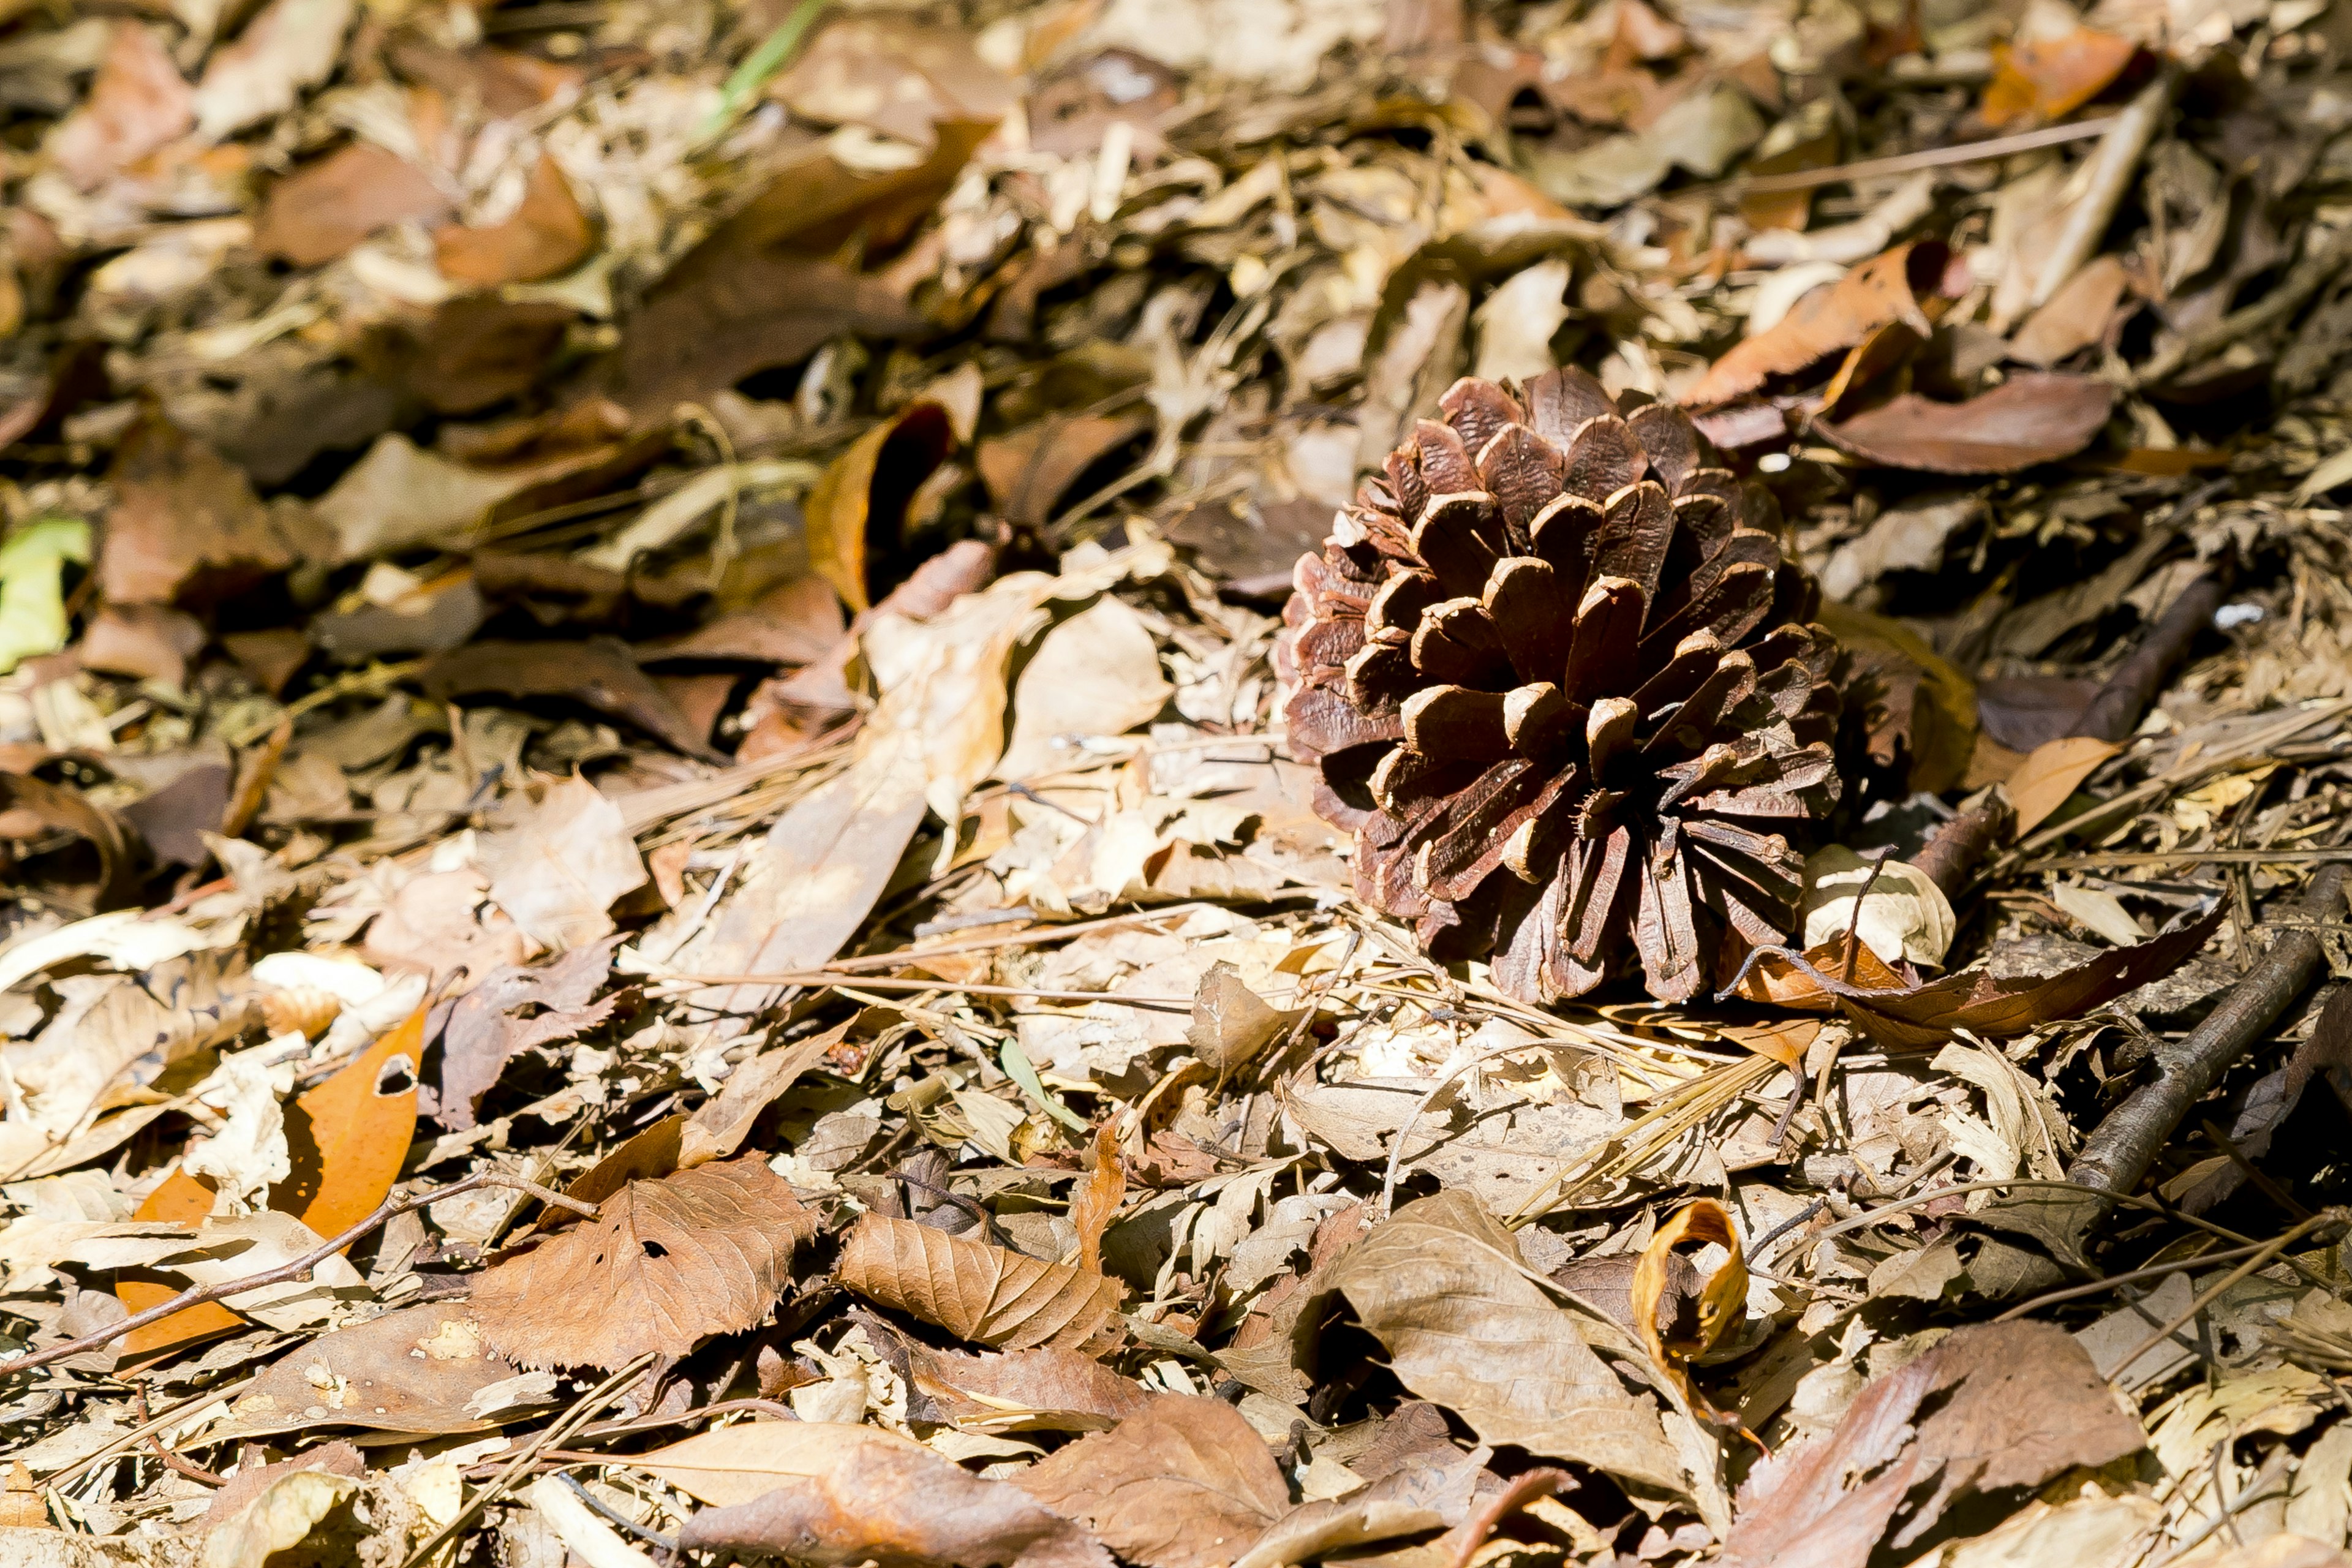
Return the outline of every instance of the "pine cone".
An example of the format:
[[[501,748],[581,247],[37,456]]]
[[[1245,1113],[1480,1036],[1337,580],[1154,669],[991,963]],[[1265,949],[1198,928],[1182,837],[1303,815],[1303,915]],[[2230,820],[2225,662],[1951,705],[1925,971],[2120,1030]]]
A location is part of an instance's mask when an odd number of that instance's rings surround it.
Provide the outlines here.
[[[1422,943],[1441,959],[1491,957],[1495,979],[1516,997],[1541,1002],[1583,994],[1638,960],[1652,995],[1683,1001],[1752,944],[1786,942],[1797,929],[1803,858],[1785,832],[1824,816],[1837,799],[1835,643],[1807,620],[1819,597],[1811,579],[1781,555],[1771,499],[1717,466],[1687,416],[1662,404],[1619,411],[1593,378],[1573,369],[1540,376],[1519,396],[1476,378],[1458,381],[1441,401],[1444,422],[1425,421],[1338,517],[1324,550],[1298,562],[1276,668],[1295,688],[1286,710],[1293,754],[1321,766],[1317,811],[1354,836],[1357,894],[1384,912],[1413,920]]]

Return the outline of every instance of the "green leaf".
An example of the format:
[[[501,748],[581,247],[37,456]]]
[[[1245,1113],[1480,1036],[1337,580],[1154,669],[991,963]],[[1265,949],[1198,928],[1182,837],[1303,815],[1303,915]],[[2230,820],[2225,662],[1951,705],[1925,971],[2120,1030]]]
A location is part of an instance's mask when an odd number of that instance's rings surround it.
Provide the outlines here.
[[[91,530],[87,521],[51,515],[34,520],[0,543],[0,675],[11,671],[25,658],[56,653],[65,647],[70,628],[63,600],[63,571],[66,563],[88,564],[91,558]]]

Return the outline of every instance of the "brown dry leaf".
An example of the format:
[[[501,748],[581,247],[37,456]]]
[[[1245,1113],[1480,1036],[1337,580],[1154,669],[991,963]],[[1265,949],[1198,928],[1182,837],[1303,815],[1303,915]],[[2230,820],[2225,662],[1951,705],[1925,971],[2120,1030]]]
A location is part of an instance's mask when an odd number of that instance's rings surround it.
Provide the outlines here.
[[[992,1348],[1019,1349],[1046,1344],[1083,1349],[1117,1326],[1121,1288],[1101,1273],[1064,1263],[1050,1263],[908,1220],[867,1214],[852,1228],[844,1241],[836,1270],[840,1284],[861,1296]]]
[[[1215,1072],[1221,1082],[1243,1072],[1267,1048],[1297,1024],[1305,1010],[1279,1010],[1269,1005],[1242,981],[1236,967],[1222,959],[1212,964],[1196,989],[1186,1038],[1194,1055]]]
[[[189,660],[201,651],[207,639],[202,625],[184,614],[152,605],[105,605],[91,618],[74,651],[82,668],[161,681],[175,689],[184,687]]]
[[[2191,924],[2133,946],[2105,949],[2087,963],[2046,976],[1999,979],[1985,970],[1966,972],[1910,990],[1856,987],[1834,981],[1828,988],[1846,1016],[1884,1047],[1911,1050],[1940,1044],[1962,1030],[1985,1041],[2012,1038],[2054,1022],[2070,1019],[2173,972],[2199,952],[2224,920],[2226,910],[2217,908]]]
[[[1336,1498],[1300,1503],[1270,1526],[1234,1568],[1286,1568],[1286,1564],[1315,1562],[1350,1547],[1464,1524],[1492,1450],[1482,1447],[1464,1455],[1444,1440],[1441,1439],[1426,1450],[1410,1454],[1369,1485]]]
[[[541,968],[507,967],[489,972],[451,1007],[440,1032],[441,1061],[436,1119],[450,1131],[474,1127],[479,1104],[513,1057],[539,1046],[571,1039],[611,1016],[618,995],[593,1001],[610,970],[614,942],[599,942],[579,947]]]
[[[738,1331],[760,1323],[789,1280],[792,1254],[815,1234],[815,1223],[784,1182],[754,1157],[681,1171],[663,1180],[634,1182],[601,1205],[597,1215],[495,1265],[478,1277],[469,1304],[492,1348],[520,1365],[617,1367],[648,1352],[681,1356],[708,1335]]]
[[[1962,403],[1939,403],[1909,393],[1842,422],[1817,424],[1822,434],[1839,448],[1888,467],[1948,474],[2007,473],[2074,455],[2091,443],[2106,421],[2116,394],[2113,384],[2094,376],[2036,372],[2017,374],[1992,390]]]
[[[617,805],[577,773],[553,784],[516,826],[484,837],[478,861],[488,879],[491,897],[527,935],[544,947],[561,952],[594,942],[614,930],[609,910],[615,900],[646,884],[646,868]]]
[[[1109,1432],[1084,1436],[1016,1476],[1013,1482],[1054,1511],[1086,1524],[1121,1558],[1154,1568],[1226,1568],[1290,1507],[1289,1482],[1246,1417],[1223,1400],[1160,1394]]]
[[[245,592],[265,578],[326,553],[316,524],[299,506],[262,504],[245,475],[202,442],[159,419],[143,422],[117,452],[111,476],[116,500],[108,514],[97,571],[106,599],[117,604],[215,603]]]
[[[288,1104],[283,1114],[290,1170],[269,1192],[268,1208],[295,1215],[321,1237],[333,1237],[373,1212],[388,1194],[413,1142],[416,1119],[415,1089],[424,1045],[425,1010],[420,1009],[347,1066]],[[184,1310],[127,1335],[121,1344],[125,1358],[150,1363],[198,1342],[246,1327],[245,1319],[220,1302],[206,1302]],[[216,1191],[210,1180],[175,1170],[139,1207],[138,1219],[195,1224],[211,1215]],[[178,1294],[181,1287],[147,1277],[119,1279],[114,1291],[130,1314],[148,1310]]]
[[[948,1404],[959,1424],[1001,1429],[1102,1430],[1142,1410],[1150,1397],[1139,1384],[1079,1352],[1048,1345],[1001,1353],[972,1354],[932,1350],[909,1342],[910,1373],[919,1388],[936,1401]]]
[[[1486,1443],[1514,1445],[1539,1456],[1588,1464],[1623,1479],[1685,1496],[1691,1488],[1654,1401],[1631,1391],[1589,1344],[1584,1321],[1558,1304],[1528,1277],[1512,1237],[1465,1192],[1446,1191],[1407,1205],[1354,1246],[1333,1268],[1328,1285],[1344,1294],[1361,1323],[1387,1348],[1398,1378],[1413,1393],[1455,1412]]]
[[[105,53],[86,100],[54,129],[45,148],[49,158],[82,191],[93,190],[115,173],[180,137],[195,123],[194,96],[153,31],[142,22],[126,18],[111,23]]]
[[[1117,1129],[1118,1118],[1109,1118],[1097,1129],[1089,1152],[1090,1169],[1072,1197],[1068,1215],[1079,1239],[1078,1262],[1082,1269],[1101,1271],[1100,1246],[1102,1235],[1119,1207],[1126,1192],[1126,1164],[1120,1150]]]
[[[387,909],[368,926],[362,952],[370,962],[388,969],[421,973],[445,984],[461,973],[477,977],[522,963],[530,943],[503,911],[485,904],[488,885],[478,869],[463,868],[417,877],[400,887]]]
[[[298,1354],[278,1361],[232,1399],[223,1425],[211,1430],[207,1440],[222,1441],[322,1426],[352,1426],[389,1432],[434,1435],[484,1431],[532,1413],[554,1396],[555,1379],[549,1373],[523,1374],[490,1353],[463,1301],[443,1301],[401,1309],[317,1338]]]
[[[2029,119],[2055,119],[2074,110],[2105,90],[2134,58],[2138,47],[2130,39],[2079,25],[2063,37],[2033,39],[2015,45],[1994,45],[1994,74],[1979,110],[1985,124],[1998,129]]]
[[[810,559],[815,570],[854,610],[866,611],[873,602],[870,595],[901,552],[908,506],[919,488],[954,447],[953,427],[947,408],[929,400],[914,403],[894,418],[868,431],[831,463],[811,490],[805,503]]]
[[[832,1027],[739,1062],[716,1095],[704,1102],[683,1125],[677,1164],[686,1169],[734,1154],[764,1110],[844,1039],[856,1021],[854,1017]]]
[[[2137,1451],[2146,1442],[2139,1423],[2124,1411],[2074,1337],[2052,1324],[2017,1321],[1962,1328],[1918,1359],[1869,1384],[1832,1432],[1761,1461],[1740,1489],[1738,1517],[1725,1545],[1726,1568],[1757,1568],[1798,1561],[1821,1568],[1861,1568],[1882,1544],[1898,1552],[1926,1535],[1963,1496],[2038,1486],[2075,1466],[2095,1469]]]
[[[2122,749],[2116,744],[2087,736],[2062,736],[2034,748],[2003,784],[2017,813],[2015,831],[2021,838],[2053,816],[2098,767]]]
[[[1683,398],[1689,407],[1710,407],[1761,387],[1771,376],[1797,374],[1831,355],[1851,349],[1887,322],[1903,322],[1924,338],[1930,329],[1921,302],[1938,289],[1949,258],[1941,242],[1925,240],[1899,246],[1855,268],[1835,285],[1808,296],[1770,329],[1740,342],[1717,361]]]
[[[975,464],[998,510],[1013,521],[1041,527],[1051,520],[1057,504],[1087,470],[1119,447],[1150,433],[1154,425],[1150,415],[1140,411],[1121,415],[1055,415],[980,444]]]
[[[45,831],[61,831],[88,841],[98,861],[95,881],[50,885],[49,897],[63,896],[91,912],[114,910],[136,901],[139,891],[139,856],[125,817],[95,803],[79,791],[47,783],[28,773],[0,773],[0,825],[13,822],[0,838],[32,837]],[[40,879],[33,866],[18,859],[10,868],[11,875],[30,883]]]
[[[455,281],[483,288],[539,281],[570,271],[589,255],[596,241],[593,226],[553,156],[543,153],[528,178],[520,207],[502,223],[478,227],[446,226],[434,235],[436,259],[440,273]]]
[[[2129,284],[2129,274],[2120,257],[2098,256],[2074,274],[2052,298],[2023,322],[2013,334],[2010,348],[2011,358],[2046,369],[2077,352],[2105,341]]]
[[[1784,1008],[1828,1012],[1836,1010],[1836,997],[1802,969],[1774,954],[1756,962],[1736,990],[1745,999]],[[1843,937],[1806,950],[1801,956],[1815,971],[1870,991],[1901,989],[1906,981],[1887,967],[1868,944],[1856,940],[1850,969]]]
[[[804,1422],[753,1422],[713,1429],[633,1461],[661,1479],[715,1507],[694,1514],[679,1535],[679,1544],[688,1551],[765,1552],[826,1565],[876,1561],[901,1568],[1111,1568],[1108,1552],[1082,1528],[1050,1512],[1008,1482],[982,1479],[909,1438],[870,1426]]]
[[[1689,1399],[1697,1397],[1690,1384],[1689,1362],[1711,1349],[1745,1310],[1748,1281],[1739,1237],[1726,1209],[1713,1199],[1699,1199],[1685,1205],[1657,1230],[1641,1254],[1631,1281],[1630,1319],[1662,1373],[1676,1381]],[[1669,1331],[1660,1328],[1660,1307],[1666,1294],[1677,1247],[1692,1242],[1726,1247],[1727,1257],[1697,1286],[1695,1320],[1686,1332],[1678,1322]]]
[[[354,141],[329,156],[300,167],[271,186],[255,226],[255,246],[263,255],[279,258],[299,267],[316,266],[342,256],[380,229],[406,221],[436,223],[450,211],[449,199],[421,168],[373,142]]]
[[[987,126],[1002,119],[1016,100],[1016,84],[979,58],[971,36],[958,27],[920,25],[905,16],[846,15],[823,27],[792,66],[770,85],[767,95],[790,107],[797,118],[825,125],[858,125],[926,151],[935,146],[940,121]]]
[[[684,754],[706,761],[723,762],[676,704],[636,664],[623,643],[601,636],[582,641],[534,643],[476,642],[436,658],[419,681],[435,700],[490,691],[519,697],[564,697],[635,725]]]

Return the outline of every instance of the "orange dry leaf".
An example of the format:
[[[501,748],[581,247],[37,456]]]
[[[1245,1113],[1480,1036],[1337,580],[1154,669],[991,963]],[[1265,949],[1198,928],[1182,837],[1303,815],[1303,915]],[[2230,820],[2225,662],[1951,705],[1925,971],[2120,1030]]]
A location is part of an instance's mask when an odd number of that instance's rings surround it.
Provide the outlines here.
[[[322,1237],[333,1237],[375,1210],[389,1192],[415,1136],[417,1075],[426,1013],[421,1008],[352,1063],[289,1104],[284,1113],[291,1171],[269,1194],[270,1210],[294,1214]],[[243,1327],[245,1319],[215,1301],[186,1309],[126,1336],[121,1348],[126,1361],[148,1362]],[[208,1180],[176,1171],[151,1194],[135,1215],[138,1219],[197,1224],[210,1215],[216,1189]],[[131,1276],[117,1279],[116,1295],[132,1315],[152,1308],[178,1294],[178,1288],[157,1279]]]
[[[1686,1205],[1656,1231],[1636,1265],[1631,1289],[1632,1320],[1659,1370],[1697,1403],[1689,1382],[1688,1361],[1711,1350],[1744,1310],[1748,1279],[1739,1238],[1727,1214],[1716,1200],[1702,1198]],[[1660,1303],[1668,1285],[1674,1248],[1685,1243],[1721,1245],[1728,1255],[1698,1288],[1694,1331],[1664,1332],[1658,1323]]]
[[[1833,287],[1807,297],[1776,325],[1738,344],[1717,362],[1684,398],[1689,407],[1710,407],[1760,387],[1771,376],[1794,374],[1859,343],[1883,325],[1899,321],[1925,338],[1931,330],[1922,301],[1938,291],[1949,254],[1939,241],[1922,240],[1897,247],[1855,268]]]
[[[2095,770],[2122,748],[2113,743],[2089,737],[2071,736],[2050,741],[2032,751],[2008,779],[2005,785],[2017,814],[2016,832],[2021,837],[2053,815]]]
[[[445,226],[435,235],[436,258],[441,274],[454,281],[484,287],[542,280],[570,270],[586,258],[594,245],[593,228],[554,159],[543,155],[529,179],[521,206],[504,222],[481,227]]]
[[[2063,37],[2039,39],[2012,47],[1995,46],[1995,72],[1979,111],[1985,123],[1997,129],[2032,117],[2053,119],[2082,106],[2108,87],[2132,60],[2137,47],[2133,40],[2080,26]]]
[[[379,229],[408,220],[436,223],[449,215],[450,202],[422,168],[375,143],[355,141],[331,155],[301,167],[271,186],[255,227],[255,246],[262,253],[305,268],[341,258]]]
[[[1100,1270],[1100,1238],[1124,1197],[1127,1168],[1119,1151],[1116,1118],[1110,1118],[1097,1130],[1093,1145],[1094,1165],[1072,1197],[1069,1214],[1079,1238],[1079,1263],[1085,1269]]]

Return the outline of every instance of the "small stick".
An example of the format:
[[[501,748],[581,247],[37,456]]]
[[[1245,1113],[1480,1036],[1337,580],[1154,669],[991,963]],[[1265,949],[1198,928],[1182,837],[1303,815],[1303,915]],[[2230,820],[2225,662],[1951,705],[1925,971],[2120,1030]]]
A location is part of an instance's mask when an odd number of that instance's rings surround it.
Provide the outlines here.
[[[388,1196],[375,1211],[338,1236],[286,1264],[236,1279],[189,1289],[160,1304],[63,1344],[0,1362],[0,1375],[30,1371],[107,1344],[190,1307],[216,1301],[269,1285],[304,1279],[318,1264],[347,1248],[396,1215],[485,1185],[509,1186],[526,1191],[544,1203],[567,1207],[593,1217],[595,1208],[545,1187],[501,1171],[485,1171],[442,1188],[407,1197]]]
[[[2067,1171],[2067,1179],[2112,1195],[2134,1191],[2193,1106],[2208,1093],[2222,1073],[2267,1032],[2288,1004],[2309,988],[2324,956],[2318,930],[2287,928],[2201,1025],[2163,1058],[2158,1078],[2136,1090],[2101,1120]],[[2305,918],[2324,921],[2341,912],[2349,867],[2339,863],[2322,868],[2296,909]]]
[[[1996,792],[1977,807],[1960,812],[1940,826],[1924,846],[1914,864],[1950,899],[1958,899],[1969,886],[1976,868],[1998,843],[2011,836],[2016,813],[2004,797]]]
[[[1059,990],[958,983],[937,979],[879,978],[806,971],[748,974],[663,976],[657,983],[664,995],[709,987],[751,984],[829,987],[850,984],[863,989],[930,992],[1066,1002],[1108,1002],[1140,1007],[1191,1010],[1194,999],[1099,991]]]
[[[2116,1364],[2119,1373],[2134,1365],[2146,1353],[2158,1346],[2213,1302],[2231,1287],[2259,1269],[2299,1238],[2325,1226],[2344,1224],[2347,1217],[2347,1210],[2332,1209],[2301,1222],[2266,1244],[2221,1279],[2200,1294],[2188,1307],[2141,1342]]]
[[[2181,591],[2147,635],[2099,689],[2068,733],[2111,742],[2121,742],[2136,731],[2141,717],[2200,633],[2209,626],[2230,584],[2228,563],[2216,562]]]
[[[1777,174],[1742,177],[1721,183],[1744,193],[1769,194],[1811,189],[1823,184],[1900,174],[1991,159],[2106,135],[2122,115],[2057,126],[1973,142],[1816,169]]]
[[[2026,307],[2030,310],[2044,305],[2096,252],[2098,245],[2171,99],[2179,78],[2178,68],[2169,65],[2112,120],[2092,156],[2089,181],[2083,195],[2074,205],[2038,277]]]

